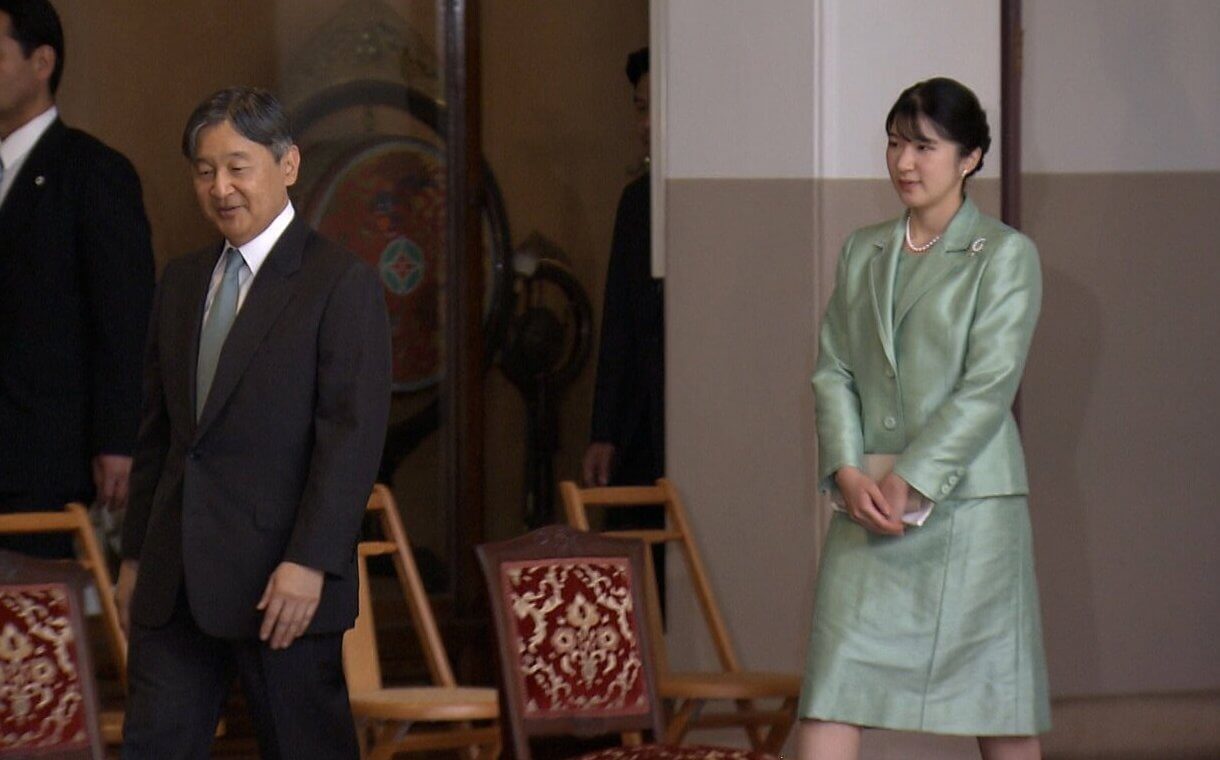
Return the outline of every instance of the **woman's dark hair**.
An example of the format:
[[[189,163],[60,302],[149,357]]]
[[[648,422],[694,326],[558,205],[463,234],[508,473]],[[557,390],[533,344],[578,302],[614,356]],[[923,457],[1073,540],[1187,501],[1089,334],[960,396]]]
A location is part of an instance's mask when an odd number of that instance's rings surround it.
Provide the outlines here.
[[[928,139],[919,127],[919,116],[926,116],[936,127],[940,137],[951,140],[959,145],[960,155],[965,156],[977,148],[981,150],[980,159],[968,177],[979,171],[983,165],[982,158],[989,148],[991,139],[986,115],[974,93],[964,85],[950,78],[938,77],[916,83],[901,93],[886,117],[885,125],[887,134],[892,131],[907,139],[914,140]]]
[[[19,44],[24,57],[28,58],[35,50],[43,45],[49,45],[55,52],[55,65],[49,81],[49,89],[53,96],[57,91],[63,71],[65,55],[64,35],[58,14],[48,0],[0,0],[0,11],[9,15],[11,26],[9,36]]]
[[[194,160],[198,137],[203,129],[228,121],[238,133],[245,138],[268,148],[278,163],[293,144],[291,127],[287,116],[278,100],[268,91],[251,87],[230,87],[214,93],[197,106],[188,119],[182,138],[182,152],[189,159]]]
[[[643,47],[633,52],[628,56],[625,69],[626,75],[633,87],[637,86],[642,76],[649,73],[649,47]]]

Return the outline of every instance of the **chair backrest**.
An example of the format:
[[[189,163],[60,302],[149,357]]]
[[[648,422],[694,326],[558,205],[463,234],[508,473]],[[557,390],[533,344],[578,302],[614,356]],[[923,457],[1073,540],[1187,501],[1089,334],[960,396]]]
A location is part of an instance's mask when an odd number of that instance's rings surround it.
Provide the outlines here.
[[[27,512],[0,515],[0,535],[13,535],[43,533],[71,533],[77,540],[78,561],[82,567],[90,573],[100,601],[107,639],[121,683],[126,689],[127,667],[127,641],[123,631],[114,597],[113,583],[104,557],[90,522],[87,509],[80,503],[70,503],[61,511]]]
[[[384,540],[362,541],[359,546],[359,613],[355,626],[344,637],[344,662],[349,690],[353,693],[381,688],[382,682],[375,636],[375,625],[368,570],[368,557],[388,554],[392,557],[398,579],[433,682],[436,686],[453,687],[457,684],[404,527],[391,491],[384,485],[376,484],[367,503],[367,511],[379,521]]]
[[[506,713],[516,759],[530,759],[529,740],[532,736],[622,734],[626,744],[638,744],[644,730],[658,740],[663,736],[663,709],[658,697],[641,580],[646,574],[643,544],[581,532],[567,526],[551,525],[509,541],[481,545],[476,549],[488,590],[497,638],[501,675],[502,710]]]
[[[103,758],[97,694],[82,611],[81,593],[88,575],[73,563],[38,559],[0,550],[0,758],[21,757]]]
[[[590,530],[588,508],[621,509],[662,506],[665,513],[665,527],[661,529],[606,531],[601,535],[642,540],[649,545],[673,543],[678,545],[721,666],[725,671],[732,672],[741,670],[724,618],[714,597],[701,555],[694,541],[688,514],[676,490],[667,479],[659,479],[654,486],[633,486],[581,489],[573,481],[562,481],[560,489],[569,525],[583,531]],[[651,636],[657,656],[658,669],[668,672],[668,660],[661,622],[659,594],[654,573],[649,571],[647,580]],[[646,555],[651,569],[651,550]]]

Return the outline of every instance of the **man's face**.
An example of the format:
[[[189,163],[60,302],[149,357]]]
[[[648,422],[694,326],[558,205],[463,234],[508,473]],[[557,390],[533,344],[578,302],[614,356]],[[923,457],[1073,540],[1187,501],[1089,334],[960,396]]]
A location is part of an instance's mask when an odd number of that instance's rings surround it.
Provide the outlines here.
[[[270,149],[243,136],[234,129],[229,121],[203,128],[197,137],[195,155],[192,167],[196,196],[203,213],[232,245],[240,247],[259,235],[285,207],[288,201],[287,188],[296,182],[299,165],[299,151],[294,144],[278,162]]]
[[[634,89],[633,98],[633,103],[636,114],[637,130],[644,146],[646,156],[650,150],[650,79],[649,74],[645,73],[638,80]]]
[[[0,10],[0,138],[4,137],[38,114],[37,106],[43,98],[49,99],[49,78],[54,66],[54,50],[46,45],[37,48],[27,57],[16,39],[11,36],[12,24],[10,15]]]

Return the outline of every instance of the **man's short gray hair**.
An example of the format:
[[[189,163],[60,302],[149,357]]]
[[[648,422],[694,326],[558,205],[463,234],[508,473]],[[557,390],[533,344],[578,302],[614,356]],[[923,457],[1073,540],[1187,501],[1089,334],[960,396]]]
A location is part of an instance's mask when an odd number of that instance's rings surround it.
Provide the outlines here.
[[[190,161],[195,159],[199,133],[205,128],[228,122],[242,136],[269,149],[277,161],[282,159],[294,142],[288,118],[277,98],[266,90],[250,87],[230,87],[213,93],[196,107],[187,121],[182,140],[182,152]]]

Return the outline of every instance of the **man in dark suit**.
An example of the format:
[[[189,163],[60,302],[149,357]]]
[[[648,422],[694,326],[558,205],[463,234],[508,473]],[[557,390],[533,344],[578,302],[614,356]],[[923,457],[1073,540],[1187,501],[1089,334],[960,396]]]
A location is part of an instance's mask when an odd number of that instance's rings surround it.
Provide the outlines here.
[[[96,499],[115,508],[125,503],[139,413],[139,365],[154,282],[154,262],[138,176],[126,158],[87,134],[61,123],[54,99],[64,65],[64,40],[59,18],[47,0],[0,0],[0,512],[58,509],[67,501]],[[67,538],[52,536],[0,537],[0,548],[61,557],[72,551]]]
[[[591,441],[583,462],[583,479],[587,486],[651,484],[664,475],[664,322],[663,283],[651,275],[650,175],[646,173],[625,186],[617,210],[604,295],[602,327],[593,406]],[[643,48],[629,55],[625,72],[632,86],[639,134],[647,151],[650,142],[648,48]],[[646,518],[648,525],[657,524],[659,513]],[[623,525],[617,527],[646,527],[642,525]]]
[[[592,417],[591,441],[582,463],[582,477],[586,486],[651,485],[665,473],[664,428],[664,315],[663,282],[651,275],[651,211],[650,174],[646,172],[625,186],[617,209],[603,301],[603,313]],[[649,57],[648,47],[629,54],[625,72],[631,85],[639,135],[647,155],[650,146]],[[616,530],[664,527],[664,511],[659,506],[630,510],[608,510],[605,527]],[[665,544],[653,545],[653,559],[663,613],[665,609]]]
[[[390,340],[381,282],[375,271],[311,230],[293,209],[287,190],[297,179],[300,158],[279,101],[263,90],[230,87],[209,97],[191,115],[182,139],[200,207],[225,241],[170,262],[156,293],[146,359],[144,411],[135,453],[118,594],[130,631],[129,692],[124,758],[205,757],[234,671],[241,677],[263,758],[356,758],[357,748],[342,668],[341,634],[353,624],[357,610],[356,548],[360,525],[383,445],[390,399]]]

